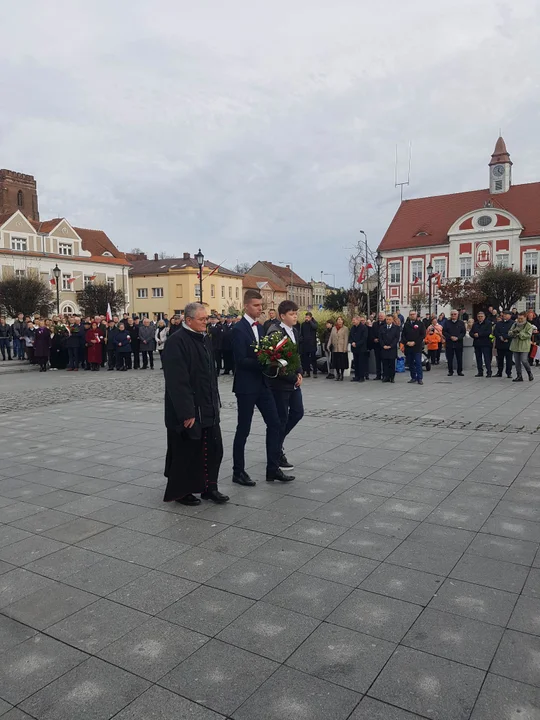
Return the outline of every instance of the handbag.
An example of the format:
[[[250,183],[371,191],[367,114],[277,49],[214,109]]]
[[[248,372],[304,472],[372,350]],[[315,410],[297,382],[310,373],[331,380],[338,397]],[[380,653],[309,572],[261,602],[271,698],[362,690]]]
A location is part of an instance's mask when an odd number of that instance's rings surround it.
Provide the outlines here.
[[[401,373],[405,372],[405,358],[403,357],[398,357],[396,361],[396,371],[397,373]]]

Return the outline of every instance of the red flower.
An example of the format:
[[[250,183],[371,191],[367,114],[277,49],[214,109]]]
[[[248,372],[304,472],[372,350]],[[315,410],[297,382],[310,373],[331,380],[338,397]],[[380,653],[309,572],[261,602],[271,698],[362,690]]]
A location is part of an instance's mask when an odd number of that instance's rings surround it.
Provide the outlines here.
[[[287,355],[288,358],[291,358],[292,356],[292,352],[288,352]]]

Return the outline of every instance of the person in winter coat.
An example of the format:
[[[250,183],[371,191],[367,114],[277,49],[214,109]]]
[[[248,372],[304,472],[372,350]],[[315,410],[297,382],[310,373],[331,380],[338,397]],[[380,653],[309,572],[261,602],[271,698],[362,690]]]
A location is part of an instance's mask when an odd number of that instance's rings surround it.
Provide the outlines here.
[[[87,330],[85,338],[87,347],[87,354],[88,362],[92,371],[99,371],[101,365],[102,353],[102,344],[104,339],[96,322],[92,322],[90,329]]]
[[[66,346],[68,351],[69,363],[68,371],[78,371],[80,362],[84,360],[86,339],[84,327],[81,323],[81,319],[77,316],[73,316],[72,321],[69,327],[69,335],[66,341]]]
[[[223,345],[223,327],[221,323],[219,323],[217,317],[211,317],[210,324],[208,327],[208,334],[212,343],[213,355],[216,369],[216,373],[219,377],[222,367]],[[169,335],[170,333],[170,327],[169,329]]]
[[[139,326],[139,339],[142,356],[142,369],[147,369],[149,366],[152,371],[154,368],[153,353],[155,349],[155,329],[151,326],[148,318],[144,318],[142,325]]]
[[[377,314],[377,319],[372,322],[372,325],[369,331],[369,349],[374,351],[376,370],[376,376],[375,380],[381,380],[383,376],[382,371],[382,354],[379,333],[381,329],[386,323],[386,318],[385,313],[381,311]]]
[[[0,349],[2,356],[2,360],[5,361],[6,359],[6,350],[7,352],[8,359],[10,362],[12,358],[11,353],[11,349],[12,327],[6,323],[5,317],[0,318]]]
[[[126,371],[132,369],[131,356],[132,347],[131,346],[131,336],[123,322],[120,322],[118,326],[118,332],[115,337],[114,341],[116,356],[116,367],[117,371]]]
[[[477,315],[477,319],[474,323],[469,333],[473,340],[473,344],[476,358],[477,368],[477,372],[476,377],[483,377],[483,364],[485,364],[486,372],[486,377],[492,377],[492,372],[491,368],[492,360],[492,341],[491,337],[493,329],[491,320],[486,319],[485,313],[481,311]]]
[[[355,316],[352,321],[352,324],[349,335],[349,340],[354,360],[354,368],[355,374],[351,381],[356,382],[364,382],[368,371],[368,341],[369,329],[365,323],[365,318],[360,318],[359,316]]]
[[[517,319],[508,332],[509,337],[511,338],[510,349],[512,351],[517,375],[513,382],[523,382],[522,371],[522,365],[528,374],[529,381],[533,381],[533,377],[529,363],[528,357],[534,325],[527,321],[527,317],[525,312],[520,312]]]
[[[326,323],[321,342],[323,351],[325,354],[327,362],[327,374],[326,379],[333,379],[336,377],[332,371],[332,354],[329,347],[329,343],[331,332],[334,326],[333,320],[328,320]]]
[[[21,339],[25,345],[27,359],[30,364],[35,364],[34,355],[34,349],[35,327],[33,322],[29,321],[26,326],[21,337]]]
[[[224,375],[229,375],[230,373],[234,373],[234,357],[232,345],[232,329],[234,326],[231,316],[227,316],[223,325],[223,338],[222,347],[224,370]],[[275,311],[270,311],[270,316],[273,312],[275,316]]]
[[[131,351],[133,355],[133,369],[140,369],[140,347],[139,336],[140,322],[138,316],[135,318],[129,318],[125,329],[129,334],[131,338]]]
[[[463,339],[466,334],[466,327],[464,321],[459,319],[459,312],[456,310],[452,310],[450,316],[447,320],[443,329],[443,333],[446,345],[446,356],[448,364],[448,376],[452,376],[454,372],[454,357],[456,360],[458,376],[463,376]]]
[[[438,356],[439,356],[441,344],[442,344],[443,330],[442,326],[438,323],[437,318],[433,318],[430,323],[426,328],[425,340],[431,363],[434,365],[439,364]]]
[[[405,347],[405,352],[411,377],[408,383],[414,383],[423,384],[422,352],[426,333],[426,329],[422,322],[418,319],[418,313],[414,310],[410,310],[408,318],[403,327],[401,341]]]
[[[68,364],[68,354],[66,346],[66,343],[68,335],[68,329],[58,317],[53,326],[50,353],[50,363],[51,369],[58,370],[65,370]]]
[[[512,314],[508,309],[503,312],[503,319],[496,323],[494,330],[495,341],[495,345],[497,352],[497,361],[498,371],[496,377],[502,377],[506,365],[506,374],[509,379],[512,375],[512,353],[510,346],[512,338],[509,335],[509,330],[513,327],[514,323],[512,319]]]
[[[344,321],[342,317],[338,317],[334,327],[331,332],[329,342],[330,349],[332,353],[332,365],[336,372],[336,381],[343,381],[344,375],[344,371],[349,368],[348,350],[349,338],[349,329],[344,325]]]
[[[45,325],[44,320],[38,320],[38,326],[35,331],[34,340],[34,357],[35,361],[40,367],[40,372],[46,372],[49,359],[51,340],[51,334],[49,329]]]
[[[395,383],[395,366],[397,357],[397,353],[401,332],[401,328],[395,324],[391,314],[387,314],[383,325],[379,327],[379,336],[378,336],[381,353],[382,369],[382,381]]]
[[[169,329],[165,325],[164,320],[159,320],[157,326],[155,333],[155,337],[158,353],[159,351],[160,359],[166,342],[168,337]],[[162,368],[163,370],[163,363]]]
[[[311,368],[313,368],[313,377],[318,378],[318,371],[316,354],[317,348],[317,340],[318,324],[311,312],[307,312],[304,321],[300,327],[300,337],[302,360],[302,364],[304,373],[304,377],[311,377]]]
[[[25,346],[24,335],[27,328],[27,323],[25,320],[23,313],[19,313],[12,326],[13,344],[14,359],[24,360],[25,355]]]
[[[107,357],[107,371],[113,371],[116,367],[116,349],[115,338],[119,331],[113,319],[110,319],[107,324],[107,328],[104,341]]]

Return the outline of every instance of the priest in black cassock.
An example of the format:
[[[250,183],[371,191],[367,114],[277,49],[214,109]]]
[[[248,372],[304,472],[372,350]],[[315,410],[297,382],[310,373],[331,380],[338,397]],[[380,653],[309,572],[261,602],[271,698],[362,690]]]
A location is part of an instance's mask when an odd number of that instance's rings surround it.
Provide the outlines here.
[[[198,505],[202,501],[194,495],[200,493],[202,498],[225,504],[230,499],[218,490],[218,476],[223,454],[223,447],[220,426],[220,402],[211,341],[206,333],[208,318],[206,309],[201,303],[191,303],[185,307],[185,318],[181,328],[167,339],[162,355],[162,359],[165,381],[165,422],[167,430],[167,453],[164,473],[168,480],[164,501],[175,501],[185,505]]]

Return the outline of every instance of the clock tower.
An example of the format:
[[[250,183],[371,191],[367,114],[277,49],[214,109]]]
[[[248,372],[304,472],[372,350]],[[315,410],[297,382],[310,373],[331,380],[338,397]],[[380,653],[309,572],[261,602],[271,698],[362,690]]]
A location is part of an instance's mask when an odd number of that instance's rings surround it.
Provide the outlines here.
[[[510,189],[511,183],[511,171],[512,163],[503,138],[499,136],[489,164],[490,178],[490,194],[497,194],[506,192]]]

